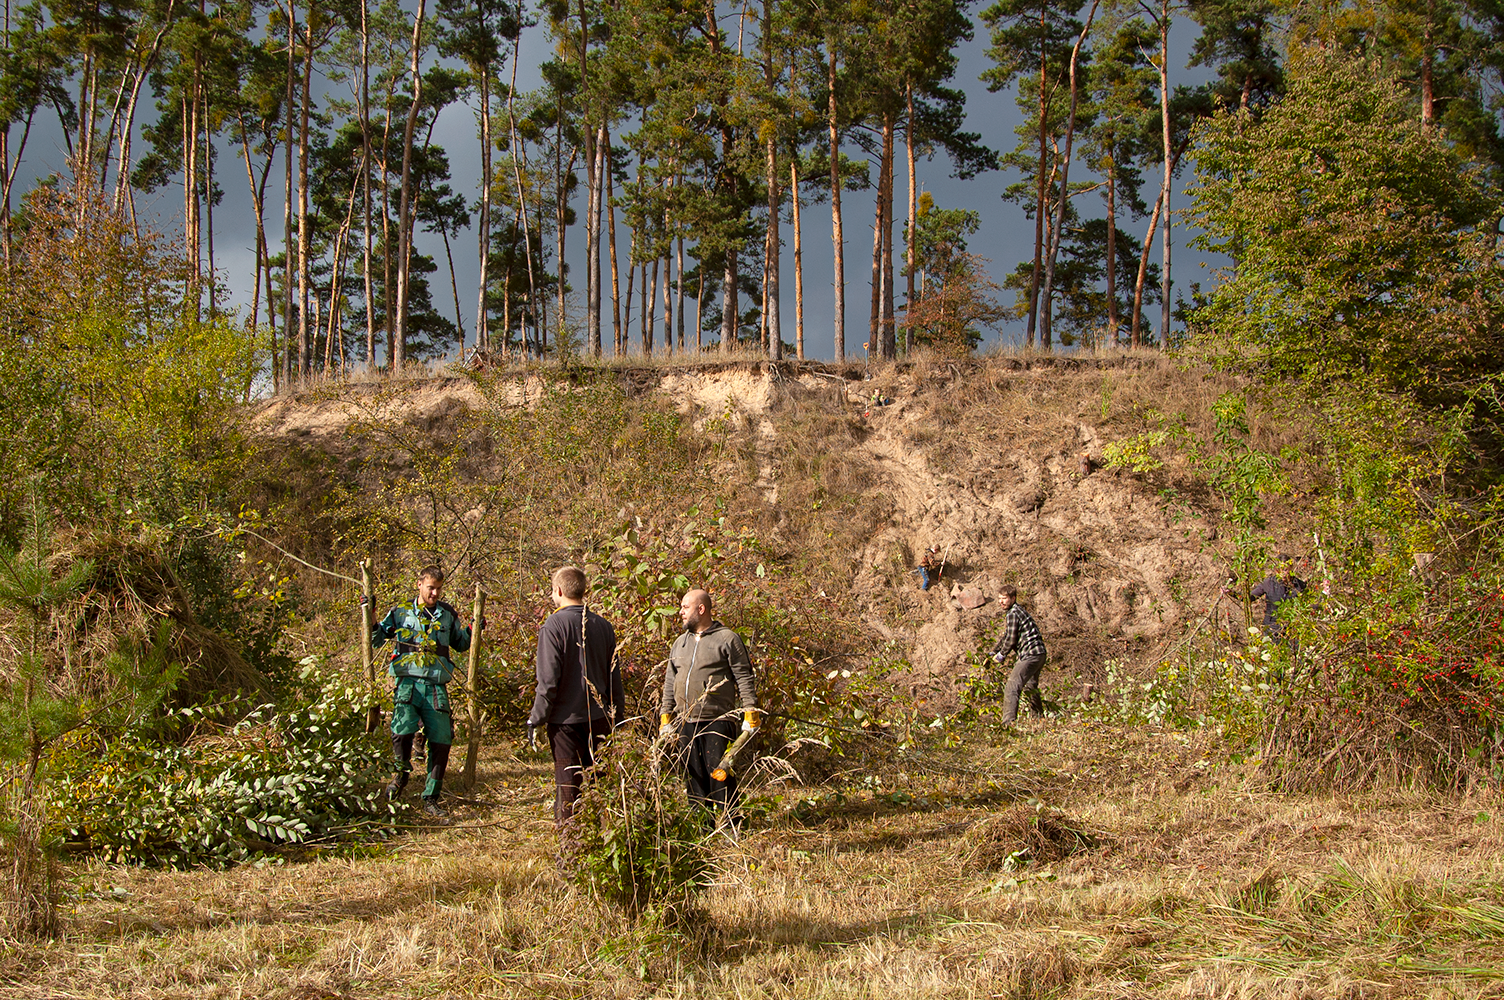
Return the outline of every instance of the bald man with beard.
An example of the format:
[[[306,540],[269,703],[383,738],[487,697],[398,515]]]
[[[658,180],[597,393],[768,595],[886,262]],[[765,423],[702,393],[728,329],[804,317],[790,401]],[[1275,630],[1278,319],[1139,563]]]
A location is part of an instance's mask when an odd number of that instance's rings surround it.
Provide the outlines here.
[[[685,631],[671,646],[663,686],[661,706],[661,735],[677,735],[690,800],[733,815],[737,799],[737,780],[734,774],[723,782],[711,777],[729,743],[736,739],[739,731],[753,731],[761,725],[761,713],[757,706],[755,675],[743,640],[732,630],[712,618],[712,596],[702,588],[686,592],[681,602],[680,615]]]

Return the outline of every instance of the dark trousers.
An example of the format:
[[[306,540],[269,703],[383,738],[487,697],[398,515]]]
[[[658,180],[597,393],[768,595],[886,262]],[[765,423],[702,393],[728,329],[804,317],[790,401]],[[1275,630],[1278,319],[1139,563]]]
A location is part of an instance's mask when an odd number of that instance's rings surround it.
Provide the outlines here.
[[[1024,657],[1019,657],[1008,677],[1005,688],[1003,722],[1008,723],[1015,721],[1018,713],[1021,696],[1026,693],[1029,700],[1029,714],[1037,718],[1043,715],[1042,701],[1038,686],[1038,678],[1047,658],[1045,653]]]
[[[555,796],[554,815],[556,827],[561,828],[571,819],[584,782],[584,771],[594,763],[594,753],[612,729],[609,720],[601,717],[588,723],[548,724],[548,733],[555,769]]]
[[[427,753],[427,777],[423,794],[424,798],[437,802],[440,797],[451,749],[450,745],[429,741]],[[405,785],[411,768],[415,734],[393,735],[392,743],[399,788]]]
[[[717,811],[734,809],[738,801],[737,789],[738,783],[735,773],[725,781],[718,781],[712,776],[728,746],[739,734],[739,723],[734,720],[718,720],[707,722],[686,722],[680,729],[679,755],[685,771],[688,796],[691,801],[708,806]]]

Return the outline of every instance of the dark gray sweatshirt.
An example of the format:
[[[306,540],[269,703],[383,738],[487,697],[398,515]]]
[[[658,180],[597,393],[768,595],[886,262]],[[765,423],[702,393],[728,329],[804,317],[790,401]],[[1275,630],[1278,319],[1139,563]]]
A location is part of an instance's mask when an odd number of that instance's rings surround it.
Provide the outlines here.
[[[737,634],[716,620],[704,633],[685,632],[671,646],[663,686],[661,711],[687,721],[700,722],[713,720],[736,710],[757,707],[755,675],[745,645]]]

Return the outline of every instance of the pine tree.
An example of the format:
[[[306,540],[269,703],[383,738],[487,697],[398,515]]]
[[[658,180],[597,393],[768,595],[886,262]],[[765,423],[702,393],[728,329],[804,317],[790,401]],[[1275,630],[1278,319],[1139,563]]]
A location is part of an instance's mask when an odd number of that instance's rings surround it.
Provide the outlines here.
[[[1039,318],[1039,292],[1044,270],[1046,221],[1050,215],[1050,178],[1054,165],[1054,139],[1061,134],[1062,116],[1058,98],[1063,87],[1068,86],[1070,56],[1083,25],[1076,19],[1084,0],[998,0],[980,15],[991,32],[987,53],[994,65],[981,75],[991,91],[1001,91],[1018,80],[1018,104],[1025,113],[1025,122],[1018,130],[1022,142],[1014,152],[1005,155],[1004,162],[1024,171],[1025,180],[1010,187],[1003,196],[1022,201],[1035,223],[1033,260],[1029,271],[1029,288],[1026,312],[1026,344],[1033,346]]]
[[[522,30],[521,11],[513,0],[439,0],[438,12],[445,25],[438,44],[439,54],[463,61],[469,72],[477,99],[477,127],[481,169],[481,192],[477,207],[478,223],[479,268],[476,341],[476,350],[489,350],[489,315],[490,257],[492,245],[492,191],[496,181],[493,152],[496,145],[493,121],[493,102],[502,85],[499,77],[506,60],[505,44]]]

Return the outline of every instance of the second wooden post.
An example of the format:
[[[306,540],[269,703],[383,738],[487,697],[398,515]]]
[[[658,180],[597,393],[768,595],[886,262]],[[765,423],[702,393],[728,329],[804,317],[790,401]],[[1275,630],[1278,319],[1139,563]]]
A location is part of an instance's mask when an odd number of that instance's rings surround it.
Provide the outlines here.
[[[480,710],[477,699],[478,665],[482,632],[479,625],[483,619],[486,595],[478,582],[475,588],[474,611],[472,619],[473,635],[468,657],[467,682],[467,702],[468,742],[461,784],[468,790],[474,786],[480,729]]]

